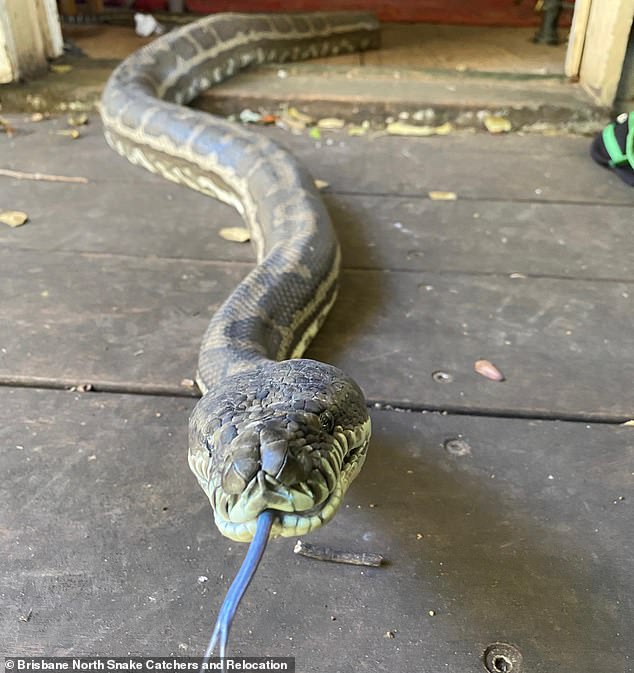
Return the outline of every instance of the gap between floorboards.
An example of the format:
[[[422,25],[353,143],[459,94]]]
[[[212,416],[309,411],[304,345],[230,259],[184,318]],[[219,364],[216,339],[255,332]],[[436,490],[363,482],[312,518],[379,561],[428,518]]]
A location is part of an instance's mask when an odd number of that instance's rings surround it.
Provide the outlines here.
[[[486,409],[475,409],[458,405],[437,406],[433,405],[418,405],[406,402],[368,399],[367,404],[369,409],[392,411],[399,413],[438,413],[444,415],[475,416],[480,417],[525,420],[586,423],[613,425],[620,425],[631,420],[628,416],[599,414],[590,412],[572,413],[559,413],[543,411],[532,412],[516,410]],[[27,388],[43,390],[54,390],[71,392],[79,386],[89,385],[90,389],[85,391],[77,390],[78,394],[115,394],[157,396],[181,398],[199,398],[199,392],[197,386],[179,388],[174,386],[153,384],[124,384],[108,382],[85,382],[67,380],[16,376],[12,377],[0,376],[0,388]]]

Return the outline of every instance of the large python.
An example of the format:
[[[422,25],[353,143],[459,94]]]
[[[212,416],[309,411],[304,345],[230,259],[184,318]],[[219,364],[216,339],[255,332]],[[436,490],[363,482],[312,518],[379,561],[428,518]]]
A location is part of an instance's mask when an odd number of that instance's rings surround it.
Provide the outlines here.
[[[203,395],[190,416],[189,464],[211,502],[216,525],[225,536],[240,541],[256,540],[221,610],[215,633],[220,634],[222,655],[230,623],[269,537],[303,535],[332,519],[348,487],[363,465],[370,436],[370,422],[363,393],[352,379],[333,366],[300,357],[335,302],[341,254],[328,213],[309,173],[287,152],[266,137],[209,114],[183,107],[202,91],[250,65],[302,59],[378,47],[378,21],[366,13],[317,13],[313,14],[218,14],[179,28],[134,53],[115,69],[104,91],[100,109],[108,144],[131,162],[232,205],[245,219],[256,251],[257,264],[212,317],[201,344],[196,379]]]

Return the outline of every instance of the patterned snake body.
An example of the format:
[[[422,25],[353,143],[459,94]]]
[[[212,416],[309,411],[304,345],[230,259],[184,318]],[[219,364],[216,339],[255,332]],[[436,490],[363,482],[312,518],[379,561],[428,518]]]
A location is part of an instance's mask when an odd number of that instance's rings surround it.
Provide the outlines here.
[[[341,253],[330,220],[310,175],[291,155],[270,140],[219,118],[183,106],[205,89],[249,65],[315,57],[378,46],[378,22],[371,15],[356,13],[300,15],[213,15],[165,35],[132,55],[114,71],[103,94],[101,112],[108,144],[133,163],[232,205],[245,219],[256,251],[257,264],[214,315],[202,340],[196,381],[204,394],[190,417],[189,463],[211,502],[217,526],[228,538],[251,541],[259,514],[267,509],[277,512],[271,535],[302,535],[332,518],[346,490],[362,466],[371,431],[364,396],[354,381],[332,366],[300,357],[335,301]]]

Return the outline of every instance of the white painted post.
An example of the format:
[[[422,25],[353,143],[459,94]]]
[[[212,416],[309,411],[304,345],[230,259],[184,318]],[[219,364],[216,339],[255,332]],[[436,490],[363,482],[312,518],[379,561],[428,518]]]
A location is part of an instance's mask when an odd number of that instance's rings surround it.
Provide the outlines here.
[[[60,57],[63,53],[63,38],[57,4],[56,0],[36,0],[38,9],[39,21],[44,39],[46,55],[49,59]]]
[[[6,83],[36,76],[47,70],[47,58],[59,56],[63,51],[63,42],[55,0],[0,0],[0,83]]]
[[[565,63],[565,73],[567,77],[574,78],[578,77],[581,63],[591,6],[593,0],[576,0],[575,3],[571,29],[567,49]]]
[[[579,72],[579,80],[583,87],[599,105],[608,107],[613,105],[621,75],[628,39],[634,16],[634,0],[613,0],[607,1],[593,0],[590,10]]]

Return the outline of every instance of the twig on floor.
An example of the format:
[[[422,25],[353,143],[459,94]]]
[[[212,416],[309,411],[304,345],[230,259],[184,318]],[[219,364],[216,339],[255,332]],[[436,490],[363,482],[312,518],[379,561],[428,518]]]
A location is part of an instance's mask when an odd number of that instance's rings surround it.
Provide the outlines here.
[[[87,178],[75,176],[63,176],[40,173],[39,172],[31,173],[0,168],[0,176],[10,177],[16,179],[42,181],[73,183],[87,184],[89,182]]]
[[[384,559],[381,555],[374,553],[360,553],[335,550],[329,547],[325,546],[314,545],[298,540],[293,551],[297,554],[318,560],[355,565],[378,567],[383,563]]]

